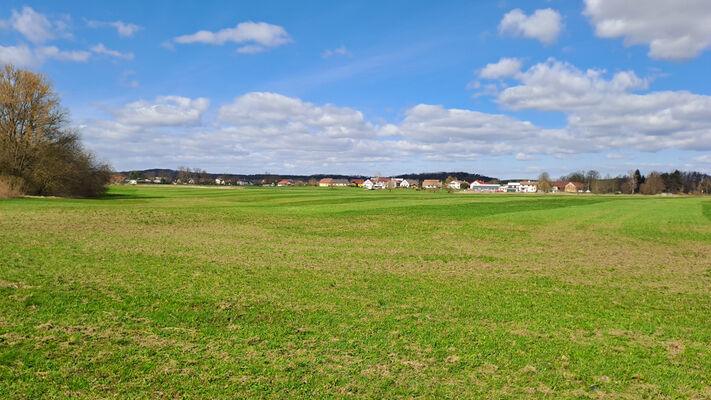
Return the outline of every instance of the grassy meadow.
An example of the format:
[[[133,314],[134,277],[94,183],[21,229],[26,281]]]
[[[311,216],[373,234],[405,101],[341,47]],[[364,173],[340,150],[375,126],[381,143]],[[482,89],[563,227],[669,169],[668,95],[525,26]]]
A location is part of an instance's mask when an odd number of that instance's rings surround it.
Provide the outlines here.
[[[92,200],[37,198],[0,200],[0,398],[289,398],[444,398],[711,398],[711,199],[698,197],[646,197],[574,195],[494,195],[314,188],[217,188],[114,186],[104,198]]]

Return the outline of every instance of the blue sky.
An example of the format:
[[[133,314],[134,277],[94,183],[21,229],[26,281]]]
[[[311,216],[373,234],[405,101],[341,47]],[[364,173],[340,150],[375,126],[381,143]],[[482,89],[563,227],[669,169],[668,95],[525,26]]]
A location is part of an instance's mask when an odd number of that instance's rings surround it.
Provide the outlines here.
[[[216,173],[311,173],[389,174],[460,169],[505,178],[533,178],[545,170],[555,177],[576,170],[595,169],[614,176],[639,167],[642,171],[682,169],[711,172],[711,82],[706,71],[711,64],[711,3],[702,0],[621,2],[610,0],[563,1],[337,2],[184,2],[10,1],[0,9],[0,61],[46,73],[54,84],[87,146],[118,169],[197,167]]]

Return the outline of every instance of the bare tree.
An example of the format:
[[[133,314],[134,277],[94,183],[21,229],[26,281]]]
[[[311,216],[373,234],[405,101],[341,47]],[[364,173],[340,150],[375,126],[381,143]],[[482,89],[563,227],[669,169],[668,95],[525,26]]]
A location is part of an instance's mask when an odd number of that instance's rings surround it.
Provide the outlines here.
[[[552,188],[552,184],[551,183],[549,174],[546,172],[542,172],[544,173],[541,173],[538,179],[538,190],[542,191],[545,193],[550,192]]]
[[[646,179],[645,182],[640,185],[640,193],[645,194],[659,194],[665,190],[665,185],[660,173],[654,171],[649,174]]]
[[[68,128],[68,120],[66,112],[60,107],[59,99],[46,77],[40,74],[6,65],[0,72],[0,175],[14,176],[22,181],[22,186],[28,193],[70,196],[93,196],[102,193],[112,174],[108,165],[97,163],[92,154],[82,147],[77,133]]]

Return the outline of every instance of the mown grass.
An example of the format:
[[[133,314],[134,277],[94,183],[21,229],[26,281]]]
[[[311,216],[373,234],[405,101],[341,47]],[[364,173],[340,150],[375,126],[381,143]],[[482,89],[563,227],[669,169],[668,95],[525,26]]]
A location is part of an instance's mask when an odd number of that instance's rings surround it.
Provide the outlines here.
[[[407,191],[371,192],[353,189],[289,188],[217,189],[113,186],[106,197],[98,200],[42,199],[0,199],[0,398],[71,397],[167,398],[322,397],[393,398],[419,397],[560,398],[711,398],[711,199],[601,196],[467,195]]]

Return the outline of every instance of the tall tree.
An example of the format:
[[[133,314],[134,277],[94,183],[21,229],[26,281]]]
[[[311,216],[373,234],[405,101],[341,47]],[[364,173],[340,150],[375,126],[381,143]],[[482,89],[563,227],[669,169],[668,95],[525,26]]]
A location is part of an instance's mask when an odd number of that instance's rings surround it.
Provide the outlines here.
[[[660,173],[654,171],[649,174],[644,183],[640,184],[640,193],[645,194],[659,194],[665,190],[664,181]]]
[[[549,192],[552,188],[552,184],[551,183],[549,174],[546,172],[542,172],[544,173],[541,173],[538,179],[538,190],[542,191],[545,193]]]
[[[60,107],[59,98],[45,76],[26,70],[16,68],[6,64],[0,72],[0,175],[13,176],[22,181],[23,190],[28,193],[44,195],[48,194],[70,196],[93,196],[102,193],[111,176],[110,168],[104,164],[97,163],[92,155],[82,147],[77,133],[69,129],[67,113]]]

